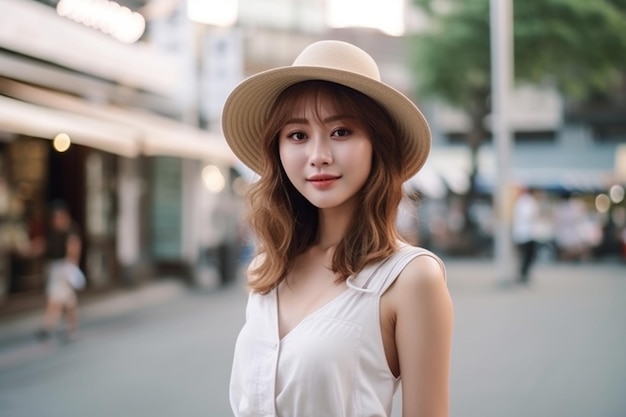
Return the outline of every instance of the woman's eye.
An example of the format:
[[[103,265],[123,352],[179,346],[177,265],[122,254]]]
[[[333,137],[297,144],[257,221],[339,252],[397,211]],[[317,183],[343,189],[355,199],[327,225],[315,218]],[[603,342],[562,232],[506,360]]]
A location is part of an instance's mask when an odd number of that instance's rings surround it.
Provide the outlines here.
[[[345,129],[341,128],[343,129],[338,129],[333,132],[333,136],[337,136],[341,137],[348,136],[350,133],[351,132],[347,129]]]
[[[288,135],[288,138],[298,141],[304,140],[306,137],[304,133],[302,132],[295,132]]]

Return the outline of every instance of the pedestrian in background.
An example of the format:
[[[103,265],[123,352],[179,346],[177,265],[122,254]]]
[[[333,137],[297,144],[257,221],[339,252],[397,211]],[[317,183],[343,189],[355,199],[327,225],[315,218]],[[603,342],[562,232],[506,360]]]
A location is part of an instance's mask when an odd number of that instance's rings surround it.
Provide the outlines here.
[[[227,142],[241,161],[261,176],[248,193],[248,220],[258,245],[256,255],[248,271],[249,296],[245,323],[236,342],[230,385],[230,401],[235,416],[391,416],[392,398],[402,380],[403,417],[448,417],[450,356],[453,313],[442,261],[431,252],[402,242],[395,223],[404,183],[424,165],[430,149],[430,131],[420,110],[404,95],[380,81],[377,64],[365,51],[343,41],[321,41],[308,46],[296,59],[292,66],[273,69],[251,76],[236,87],[225,102],[222,123]]]
[[[81,240],[79,228],[71,218],[68,206],[62,201],[54,201],[50,206],[50,223],[44,239],[34,243],[36,250],[45,256],[46,293],[47,297],[46,306],[42,321],[42,327],[38,333],[39,338],[44,339],[48,338],[58,325],[61,317],[65,312],[66,325],[64,334],[67,340],[75,338],[78,325],[78,304],[76,290],[84,288],[85,278],[79,267],[81,248]]]
[[[540,209],[538,198],[539,191],[534,188],[530,187],[521,190],[520,194],[515,201],[513,209],[512,228],[512,238],[518,249],[518,269],[517,282],[524,284],[529,284],[531,269],[537,257],[538,241],[537,237],[539,225]]]
[[[574,198],[570,192],[561,194],[559,203],[554,207],[554,218],[555,242],[560,260],[580,260],[584,258],[587,252],[587,245],[585,244],[584,227],[586,220],[585,208],[580,200]]]

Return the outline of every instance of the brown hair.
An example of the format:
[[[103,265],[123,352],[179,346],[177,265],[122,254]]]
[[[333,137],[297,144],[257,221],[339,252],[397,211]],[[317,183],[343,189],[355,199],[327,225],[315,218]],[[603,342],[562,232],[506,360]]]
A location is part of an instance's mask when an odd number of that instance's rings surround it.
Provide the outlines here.
[[[385,259],[397,248],[398,235],[395,225],[397,208],[402,196],[402,149],[397,145],[399,133],[387,111],[369,97],[350,88],[330,82],[314,80],[297,83],[284,90],[279,96],[270,111],[259,155],[263,160],[263,168],[259,180],[250,186],[248,197],[248,209],[247,220],[257,241],[257,258],[250,272],[252,277],[248,283],[251,290],[264,294],[276,287],[285,277],[295,257],[313,245],[317,237],[318,219],[318,209],[306,200],[289,181],[280,161],[278,146],[278,133],[295,111],[304,110],[313,101],[318,118],[320,114],[321,98],[330,98],[336,109],[341,109],[341,113],[354,117],[364,125],[372,141],[373,151],[371,172],[359,195],[360,216],[355,216],[346,233],[335,249],[331,267],[339,282],[362,270],[367,264]]]

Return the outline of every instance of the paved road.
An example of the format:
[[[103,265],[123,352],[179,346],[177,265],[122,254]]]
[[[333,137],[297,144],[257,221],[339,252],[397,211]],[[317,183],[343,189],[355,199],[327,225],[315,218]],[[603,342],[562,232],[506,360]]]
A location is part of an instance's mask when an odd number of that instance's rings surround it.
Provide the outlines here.
[[[510,417],[534,416],[549,417],[626,417],[626,290],[626,266],[617,264],[603,267],[581,265],[539,266],[530,288],[501,288],[493,285],[492,273],[483,267],[484,273],[472,274],[470,265],[454,265],[451,287],[455,303],[455,341],[453,349],[452,396],[452,416],[457,417],[503,416]]]
[[[31,336],[35,317],[0,326],[0,417],[111,417],[230,416],[227,389],[232,346],[243,319],[245,294],[239,285],[213,292],[191,292],[175,284],[162,283],[152,288],[123,295],[83,307],[82,337],[74,343],[35,343]],[[449,260],[448,265],[449,283],[455,305],[455,331],[452,374],[452,417],[626,417],[626,268],[623,264],[593,265],[539,265],[530,288],[502,286],[497,282],[491,265],[485,262]],[[397,406],[394,416],[401,415]]]

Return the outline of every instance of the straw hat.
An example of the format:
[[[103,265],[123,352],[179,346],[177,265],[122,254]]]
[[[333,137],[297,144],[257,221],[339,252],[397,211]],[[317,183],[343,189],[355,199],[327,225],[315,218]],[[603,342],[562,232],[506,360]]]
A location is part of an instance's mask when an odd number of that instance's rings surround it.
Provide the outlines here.
[[[258,174],[262,171],[262,162],[259,155],[261,137],[270,111],[277,96],[286,88],[296,83],[309,80],[324,80],[347,86],[368,96],[383,106],[389,113],[395,122],[400,133],[399,144],[403,150],[405,171],[403,176],[405,180],[413,176],[424,164],[430,151],[431,137],[428,123],[419,109],[403,94],[381,81],[377,63],[366,52],[351,44],[339,41],[320,41],[310,45],[302,51],[291,66],[276,68],[259,73],[244,80],[232,91],[225,103],[222,116],[222,129],[227,142],[236,156],[246,165]]]

